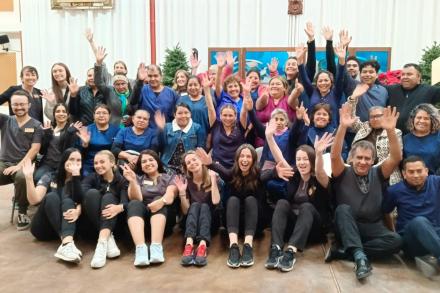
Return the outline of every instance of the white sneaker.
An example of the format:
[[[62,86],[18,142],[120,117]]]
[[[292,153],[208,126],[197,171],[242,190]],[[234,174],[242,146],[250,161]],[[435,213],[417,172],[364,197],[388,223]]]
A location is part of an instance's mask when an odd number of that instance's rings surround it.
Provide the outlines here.
[[[75,251],[73,242],[70,242],[66,244],[65,245],[61,244],[54,255],[56,257],[60,259],[68,262],[72,262],[79,263],[81,259],[81,258],[77,252]]]
[[[135,257],[134,266],[147,266],[150,264],[148,254],[148,248],[146,244],[142,244],[137,246],[136,247]]]
[[[120,249],[117,247],[113,234],[110,234],[110,235],[107,241],[107,257],[110,258],[114,258],[120,256]]]
[[[95,252],[91,261],[91,267],[94,268],[100,268],[104,266],[106,262],[106,256],[108,252],[108,242],[105,240],[99,240],[96,247]]]
[[[163,252],[163,248],[161,244],[157,243],[152,243],[150,246],[150,263],[162,263],[165,261]]]
[[[71,243],[72,243],[74,251],[79,255],[81,261],[82,253],[75,245],[73,240]]]

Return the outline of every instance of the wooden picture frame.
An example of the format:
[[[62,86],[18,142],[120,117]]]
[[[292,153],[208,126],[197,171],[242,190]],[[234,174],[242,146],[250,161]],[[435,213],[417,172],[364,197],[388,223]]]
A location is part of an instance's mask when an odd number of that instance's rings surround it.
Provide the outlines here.
[[[74,9],[78,10],[99,9],[112,9],[114,4],[112,0],[51,0],[51,9],[56,10],[61,9]]]

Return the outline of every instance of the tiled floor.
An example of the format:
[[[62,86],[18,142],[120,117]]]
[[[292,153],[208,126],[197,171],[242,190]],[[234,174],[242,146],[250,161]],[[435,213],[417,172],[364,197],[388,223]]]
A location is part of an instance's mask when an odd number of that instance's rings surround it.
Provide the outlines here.
[[[175,233],[164,241],[166,262],[159,266],[138,269],[133,266],[133,247],[129,242],[121,244],[122,256],[115,260],[109,260],[106,266],[99,270],[92,270],[89,265],[94,249],[94,243],[80,241],[76,244],[84,253],[83,261],[78,265],[71,265],[57,261],[53,256],[59,242],[37,242],[28,231],[19,232],[9,222],[12,186],[0,187],[0,292],[114,292],[153,292],[161,290],[163,292],[218,292],[224,291],[259,292],[430,292],[440,292],[440,281],[426,279],[416,270],[411,262],[394,257],[389,260],[373,263],[373,274],[366,282],[361,283],[356,280],[353,271],[353,264],[349,262],[335,262],[328,264],[323,263],[324,247],[318,245],[308,248],[297,260],[294,270],[288,273],[281,273],[277,271],[268,271],[264,266],[270,240],[270,232],[266,231],[265,237],[254,244],[255,264],[252,268],[229,269],[226,265],[227,253],[227,243],[223,237],[216,236],[209,251],[208,266],[204,268],[184,268],[179,265],[182,241],[180,233]]]

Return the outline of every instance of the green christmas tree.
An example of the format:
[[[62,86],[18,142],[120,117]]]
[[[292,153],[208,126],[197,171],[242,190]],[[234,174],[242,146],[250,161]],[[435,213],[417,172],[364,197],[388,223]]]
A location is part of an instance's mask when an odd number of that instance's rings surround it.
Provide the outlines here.
[[[437,42],[433,42],[435,43],[430,47],[423,49],[424,54],[423,55],[419,64],[421,68],[422,74],[422,82],[427,84],[431,84],[432,61],[439,57],[440,57],[440,46]]]
[[[167,48],[166,51],[165,61],[162,65],[163,71],[163,81],[164,85],[168,86],[172,86],[173,82],[174,76],[177,70],[182,69],[186,71],[190,70],[189,69],[188,62],[186,55],[180,47],[178,43],[174,48],[171,49]]]

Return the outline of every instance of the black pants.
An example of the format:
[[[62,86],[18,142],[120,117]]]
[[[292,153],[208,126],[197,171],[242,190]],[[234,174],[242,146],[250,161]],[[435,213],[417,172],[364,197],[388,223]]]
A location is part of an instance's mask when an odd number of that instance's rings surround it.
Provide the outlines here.
[[[165,229],[164,236],[170,235],[176,223],[176,213],[173,205],[164,206],[163,208],[158,211],[154,213],[151,212],[144,203],[138,200],[133,200],[129,202],[127,209],[127,220],[131,217],[136,217],[134,216],[141,217],[145,223],[149,223],[151,216],[158,214],[163,214],[166,218],[166,225]],[[150,225],[146,224],[144,227],[146,232],[149,231]]]
[[[74,201],[68,197],[62,198],[57,192],[49,192],[43,199],[37,211],[32,220],[31,227],[31,233],[39,240],[49,240],[59,238],[63,239],[68,236],[74,236],[76,229],[76,222],[70,223],[64,219],[63,213],[70,209],[76,208]]]
[[[285,234],[289,235],[288,245],[292,245],[301,251],[304,249],[310,234],[318,235],[321,234],[321,218],[315,207],[310,203],[307,202],[300,205],[298,215],[295,214],[289,202],[284,199],[280,199],[277,203],[272,220],[272,243],[277,245],[282,248],[284,245]]]
[[[353,215],[351,207],[345,204],[341,204],[336,209],[335,213],[336,235],[341,242],[345,251],[350,252],[352,249],[359,248],[363,249],[367,256],[379,258],[389,256],[400,251],[402,240],[400,235],[387,229],[381,221],[374,223],[361,223],[356,221]]]
[[[119,215],[112,218],[108,219],[102,216],[102,210],[104,210],[107,205],[112,204],[117,205],[119,204],[119,200],[116,196],[109,192],[102,195],[101,192],[95,189],[90,189],[85,193],[83,201],[83,210],[89,221],[91,222],[95,229],[99,231],[105,229],[109,229],[111,232],[115,228],[117,221]]]
[[[189,237],[198,242],[202,240],[207,241],[205,242],[210,243],[211,239],[211,223],[212,215],[211,208],[208,204],[204,203],[199,203],[195,202],[190,205],[186,219],[185,239]]]
[[[242,200],[241,199],[233,195],[228,198],[226,213],[227,227],[229,233],[239,233],[240,229],[240,223],[243,223],[243,216],[244,218],[244,234],[245,236],[249,235],[254,236],[257,225],[258,217],[258,205],[257,200],[254,196],[249,196]]]

